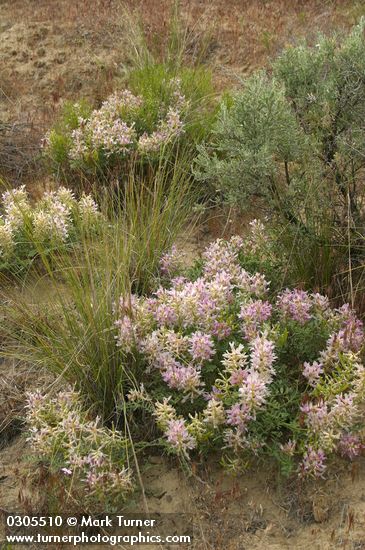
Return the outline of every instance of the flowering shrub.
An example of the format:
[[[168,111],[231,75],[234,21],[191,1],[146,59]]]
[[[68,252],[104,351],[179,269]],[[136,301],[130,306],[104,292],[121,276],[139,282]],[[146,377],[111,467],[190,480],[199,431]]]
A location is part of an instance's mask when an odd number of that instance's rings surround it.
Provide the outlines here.
[[[126,89],[113,93],[103,102],[99,108],[93,109],[86,103],[66,104],[61,122],[47,134],[43,143],[46,155],[52,162],[57,172],[61,168],[67,171],[81,171],[90,174],[105,175],[116,166],[123,173],[127,173],[127,168],[138,159],[143,164],[146,160],[149,164],[160,161],[161,155],[167,156],[172,150],[174,145],[187,133],[190,140],[194,141],[199,115],[194,121],[192,115],[200,104],[205,91],[204,86],[199,89],[200,73],[198,69],[184,69],[179,76],[163,65],[155,65],[141,70],[135,70],[130,76],[132,87],[137,93]],[[193,86],[192,81],[195,76],[198,84]]]
[[[97,229],[100,213],[96,204],[90,195],[83,195],[78,201],[70,190],[63,187],[54,192],[46,192],[36,204],[32,205],[24,186],[7,191],[2,195],[3,213],[0,218],[0,270],[16,272],[28,265],[38,253],[38,248],[54,250],[63,247],[73,240],[79,238],[81,233],[88,233]]]
[[[122,350],[145,362],[147,368],[143,389],[130,392],[130,407],[146,407],[155,419],[168,449],[187,459],[192,450],[208,451],[214,448],[222,450],[225,464],[235,469],[248,464],[250,457],[275,456],[286,474],[296,468],[302,476],[322,476],[332,456],[336,454],[354,459],[364,448],[364,437],[361,431],[361,409],[365,396],[365,370],[361,362],[364,340],[363,325],[347,305],[332,310],[327,298],[317,293],[286,289],[278,294],[269,293],[269,281],[260,273],[250,273],[242,267],[246,242],[238,236],[229,241],[217,240],[206,249],[194,277],[189,278],[176,271],[176,251],[163,257],[161,264],[165,273],[169,274],[166,285],[159,288],[151,297],[124,296],[120,299],[117,341]]]
[[[126,465],[126,453],[127,443],[117,432],[101,426],[100,419],[90,420],[82,409],[79,393],[71,390],[61,392],[54,398],[43,396],[39,392],[28,394],[27,413],[27,420],[30,432],[29,441],[34,452],[54,471],[59,472],[65,484],[71,489],[77,490],[79,499],[81,489],[87,502],[101,505],[123,499],[132,488],[132,475],[130,470]]]

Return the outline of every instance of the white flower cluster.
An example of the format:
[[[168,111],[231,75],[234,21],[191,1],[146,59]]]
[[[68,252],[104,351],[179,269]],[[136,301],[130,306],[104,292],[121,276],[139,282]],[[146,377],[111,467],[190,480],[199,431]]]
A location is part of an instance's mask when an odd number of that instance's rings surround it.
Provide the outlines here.
[[[3,260],[7,260],[12,255],[15,245],[15,244],[11,227],[8,223],[2,222],[0,226],[0,256]]]
[[[4,261],[10,261],[12,257],[16,256],[17,245],[34,242],[39,243],[51,243],[56,245],[68,241],[71,232],[76,233],[77,229],[90,230],[97,224],[100,213],[94,200],[88,195],[83,195],[78,201],[71,190],[61,187],[56,191],[46,192],[36,204],[32,205],[24,186],[19,188],[7,191],[2,195],[3,213],[0,217],[0,258]]]
[[[47,397],[38,392],[28,394],[27,413],[27,418],[30,434],[28,439],[34,451],[51,466],[57,464],[59,473],[66,481],[69,477],[72,485],[77,481],[84,489],[87,497],[95,497],[99,503],[102,498],[111,496],[122,497],[132,489],[132,474],[130,469],[121,463],[121,456],[126,450],[126,441],[115,432],[101,426],[100,419],[90,420],[83,410],[79,394],[72,390],[60,392],[54,399]]]
[[[9,190],[2,194],[3,213],[0,217],[0,257],[3,261],[7,261],[12,255],[14,251],[16,243],[16,236],[29,218],[31,210],[31,208],[25,186],[21,186],[20,188]]]
[[[67,204],[68,202],[64,202],[57,192],[51,192],[45,194],[33,214],[33,236],[37,242],[44,242],[48,240],[55,243],[60,242],[65,242],[69,235],[69,230],[71,223],[71,205]]]
[[[69,151],[69,159],[74,160],[82,160],[88,155],[92,156],[96,151],[102,151],[107,157],[114,154],[126,155],[135,150],[143,154],[156,152],[163,146],[180,135],[183,131],[184,124],[181,115],[187,104],[185,97],[181,91],[181,79],[170,79],[169,86],[172,90],[172,102],[165,116],[158,122],[156,130],[149,134],[145,132],[138,134],[135,126],[139,111],[143,105],[143,99],[134,95],[127,89],[113,94],[104,102],[100,108],[93,111],[87,120],[79,116],[79,127],[71,132],[72,145]]]

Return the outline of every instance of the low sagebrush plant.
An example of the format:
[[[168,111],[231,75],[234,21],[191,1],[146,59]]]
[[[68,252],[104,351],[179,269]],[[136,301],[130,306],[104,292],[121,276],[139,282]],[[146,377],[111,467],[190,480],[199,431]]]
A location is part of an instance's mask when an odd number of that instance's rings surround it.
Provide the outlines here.
[[[362,184],[365,161],[363,153],[365,102],[365,57],[364,20],[346,36],[319,37],[317,45],[311,48],[305,44],[285,49],[269,71],[260,71],[245,79],[229,105],[223,104],[212,133],[213,139],[201,147],[196,162],[195,175],[198,180],[208,185],[222,200],[240,208],[262,207],[279,227],[278,240],[291,258],[288,268],[292,270],[293,280],[310,288],[328,288],[338,273],[363,263],[363,248],[362,239],[364,223],[364,188]]]
[[[149,297],[122,295],[119,308],[120,316],[117,325],[119,346],[133,358],[145,363],[143,386],[130,391],[128,407],[131,413],[139,408],[150,413],[163,435],[161,442],[167,449],[186,459],[195,451],[208,452],[219,449],[226,465],[235,470],[268,458],[275,458],[286,475],[295,470],[302,476],[322,476],[336,454],[352,459],[361,453],[364,448],[362,413],[365,396],[365,371],[362,361],[364,342],[363,325],[347,305],[331,310],[328,298],[317,293],[309,293],[299,289],[270,292],[266,277],[259,273],[250,273],[243,268],[246,250],[245,240],[234,236],[230,241],[218,240],[208,247],[196,267],[183,275],[178,270],[179,253],[173,252],[161,259],[166,282]]]

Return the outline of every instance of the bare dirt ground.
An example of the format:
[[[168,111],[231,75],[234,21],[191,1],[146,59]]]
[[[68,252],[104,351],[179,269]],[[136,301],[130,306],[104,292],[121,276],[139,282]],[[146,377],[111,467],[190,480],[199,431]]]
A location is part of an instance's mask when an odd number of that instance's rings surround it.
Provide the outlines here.
[[[125,38],[126,25],[121,0],[25,0],[1,0],[0,5],[0,159],[2,171],[12,182],[26,181],[34,183],[34,174],[41,175],[37,155],[41,139],[53,120],[63,100],[87,97],[96,102],[105,97],[123,77],[127,61]],[[249,73],[265,64],[286,45],[305,37],[310,41],[314,41],[319,31],[328,32],[333,29],[350,28],[365,12],[364,2],[359,0],[187,0],[181,3],[183,17],[188,23],[189,30],[197,41],[207,29],[210,40],[206,61],[213,67],[218,89],[238,83],[237,77]],[[145,28],[147,41],[157,49],[163,49],[171,8],[171,0],[128,0],[124,3],[132,10],[138,10]]]
[[[63,100],[87,97],[97,102],[110,93],[122,78],[128,61],[125,49],[124,22],[119,0],[1,0],[0,6],[0,161],[2,170],[11,182],[23,182],[34,187],[43,184],[44,176],[38,166],[37,157],[40,140],[54,119]],[[195,512],[199,526],[195,547],[200,549],[235,550],[329,549],[365,550],[365,459],[360,460],[351,468],[340,465],[327,481],[303,486],[279,481],[271,471],[262,469],[232,479],[214,462],[196,467],[197,476],[188,478],[172,463],[157,456],[143,477],[150,512]],[[347,29],[365,14],[364,1],[324,0],[187,0],[182,3],[183,14],[196,37],[209,26],[211,39],[206,62],[213,66],[218,89],[237,83],[237,78],[265,65],[285,45],[305,37],[312,42],[319,31],[328,32],[334,29]],[[39,500],[38,488],[30,483],[32,467],[28,459],[29,449],[21,430],[25,390],[47,382],[39,372],[21,370],[19,366],[2,363],[0,367],[0,490],[0,510],[21,511],[31,503],[35,511]],[[168,0],[131,0],[126,4],[132,9],[139,8],[145,25],[147,41],[162,49],[170,10]],[[208,227],[208,231],[198,236],[200,241],[216,235],[217,227]],[[200,246],[194,240],[192,247]]]
[[[210,461],[195,468],[196,476],[188,477],[173,463],[161,457],[151,457],[151,463],[143,474],[143,480],[149,513],[182,513],[193,514],[195,519],[195,540],[191,548],[203,550],[303,550],[310,547],[314,550],[330,550],[335,549],[360,550],[365,548],[365,458],[352,467],[337,465],[335,470],[326,481],[303,484],[286,482],[275,477],[274,473],[266,469],[259,469],[237,477],[233,477],[223,472],[219,465]],[[13,512],[39,513],[44,487],[40,484],[34,486],[34,473],[28,458],[29,451],[24,436],[16,437],[1,453],[0,484],[1,489],[0,510]],[[144,510],[137,494],[136,500],[125,511],[131,512]]]

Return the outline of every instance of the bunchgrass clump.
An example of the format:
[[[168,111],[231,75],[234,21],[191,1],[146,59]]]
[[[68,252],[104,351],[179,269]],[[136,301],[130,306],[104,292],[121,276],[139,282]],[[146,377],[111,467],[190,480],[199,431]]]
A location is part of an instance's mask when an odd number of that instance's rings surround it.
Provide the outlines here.
[[[152,180],[136,185],[132,175],[119,198],[117,191],[110,191],[101,202],[98,232],[93,231],[93,226],[76,242],[64,250],[51,251],[38,245],[40,275],[33,271],[16,289],[5,287],[2,293],[4,304],[3,353],[46,369],[76,387],[89,407],[106,422],[121,423],[120,403],[127,390],[139,380],[141,371],[128,360],[123,349],[117,347],[113,327],[117,315],[116,304],[121,293],[148,293],[157,285],[160,272],[159,257],[170,248],[176,238],[183,230],[188,234],[194,197],[189,179],[179,163],[174,167],[162,168]],[[38,300],[37,289],[40,283],[48,287],[47,298]]]

